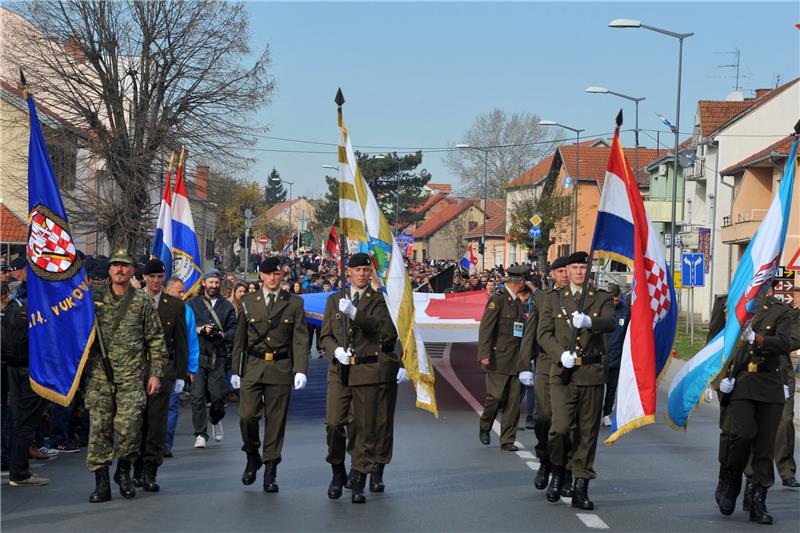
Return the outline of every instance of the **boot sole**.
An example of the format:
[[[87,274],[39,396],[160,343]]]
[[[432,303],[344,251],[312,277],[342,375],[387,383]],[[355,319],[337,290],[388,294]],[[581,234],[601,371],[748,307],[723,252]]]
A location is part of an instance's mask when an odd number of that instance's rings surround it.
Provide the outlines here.
[[[342,494],[342,492],[341,491],[334,493],[333,493],[329,491],[327,494],[328,498],[332,500],[335,500],[341,498]]]
[[[89,502],[92,503],[101,503],[109,501],[113,500],[112,499],[110,495],[109,497],[105,498],[91,498],[90,496]]]

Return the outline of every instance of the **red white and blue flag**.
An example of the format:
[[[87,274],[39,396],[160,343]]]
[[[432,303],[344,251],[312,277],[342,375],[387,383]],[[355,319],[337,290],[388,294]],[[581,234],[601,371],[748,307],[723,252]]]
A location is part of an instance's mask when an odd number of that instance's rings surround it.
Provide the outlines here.
[[[612,424],[612,433],[605,442],[609,446],[622,435],[638,427],[655,422],[657,381],[668,361],[677,326],[677,303],[672,281],[657,234],[653,230],[638,186],[619,142],[619,126],[615,131],[600,204],[593,243],[593,249],[609,251],[633,266],[633,282],[631,292],[631,317],[624,340],[616,402],[616,411]]]
[[[476,264],[477,266],[477,259],[474,254],[473,249],[473,245],[474,244],[470,243],[467,250],[464,255],[459,262],[459,266],[465,271],[472,274],[477,272]]]
[[[202,277],[202,260],[200,253],[189,201],[184,181],[185,150],[182,148],[177,169],[172,208],[172,250],[173,258],[172,269],[173,276],[178,277],[183,281],[185,288],[183,299],[189,298],[200,285]]]
[[[742,331],[752,319],[757,309],[760,296],[771,287],[782,253],[790,217],[794,181],[796,173],[798,141],[796,137],[792,144],[778,192],[775,196],[765,216],[740,261],[728,292],[727,319],[724,329],[718,334],[677,373],[670,386],[665,416],[667,423],[676,429],[685,429],[689,418],[698,404],[708,386],[714,382],[727,365]]]
[[[164,263],[166,272],[166,279],[170,278],[172,273],[173,259],[172,248],[173,244],[172,233],[172,209],[171,186],[171,178],[173,167],[175,154],[173,153],[171,158],[166,176],[165,185],[160,208],[158,220],[153,240],[153,244],[151,254],[151,259],[159,259]]]

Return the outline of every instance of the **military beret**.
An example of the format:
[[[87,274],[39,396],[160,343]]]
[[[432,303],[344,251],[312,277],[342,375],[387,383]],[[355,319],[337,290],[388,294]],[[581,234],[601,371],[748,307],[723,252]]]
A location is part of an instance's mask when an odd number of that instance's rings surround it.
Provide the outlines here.
[[[566,263],[567,265],[574,264],[588,264],[588,253],[580,251],[572,254],[567,258]]]
[[[114,251],[111,255],[109,259],[109,264],[117,263],[121,263],[125,264],[134,265],[134,262],[129,252],[125,248],[121,248]]]
[[[505,270],[508,275],[510,280],[518,280],[528,273],[530,269],[528,265],[524,264],[515,265]]]
[[[348,262],[348,266],[353,268],[363,266],[371,266],[371,262],[368,254],[364,253],[356,253],[350,257]]]
[[[215,268],[210,268],[204,272],[203,279],[206,280],[212,278],[221,278],[221,274],[219,270]]]
[[[27,263],[25,257],[21,256],[13,260],[8,267],[7,271],[12,272],[24,269]]]
[[[166,273],[166,271],[164,263],[158,259],[151,259],[144,265],[143,274],[148,275]]]
[[[621,290],[619,286],[615,284],[609,284],[608,287],[608,292],[613,296],[617,296],[620,294]]]
[[[260,264],[259,271],[262,273],[267,273],[278,272],[280,269],[280,258],[272,256],[264,259]]]
[[[549,267],[551,271],[557,269],[565,267],[567,264],[568,257],[566,256],[561,256],[557,258],[550,264],[550,267]]]

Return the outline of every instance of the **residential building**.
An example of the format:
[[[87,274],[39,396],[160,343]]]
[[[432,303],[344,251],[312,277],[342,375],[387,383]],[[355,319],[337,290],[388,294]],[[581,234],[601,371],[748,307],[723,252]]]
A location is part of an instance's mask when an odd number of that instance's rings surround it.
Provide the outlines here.
[[[458,259],[464,254],[466,248],[464,237],[467,233],[474,230],[484,222],[484,212],[480,207],[481,201],[476,199],[468,199],[449,204],[439,212],[426,220],[411,232],[415,235],[412,250],[412,259],[416,261]]]
[[[506,232],[506,200],[500,199],[488,199],[487,203],[485,231],[483,222],[479,223],[474,229],[466,232],[463,236],[466,246],[473,245],[473,253],[478,260],[478,269],[482,266],[483,258],[479,251],[485,232],[485,268],[491,268],[497,265],[512,263],[505,263]]]

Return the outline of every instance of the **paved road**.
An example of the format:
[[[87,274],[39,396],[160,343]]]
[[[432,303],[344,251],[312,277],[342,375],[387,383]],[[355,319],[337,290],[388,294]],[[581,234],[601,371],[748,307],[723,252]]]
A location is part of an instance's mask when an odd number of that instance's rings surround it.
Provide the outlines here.
[[[156,494],[139,492],[133,501],[122,500],[115,490],[112,503],[88,504],[94,481],[84,467],[85,453],[65,455],[36,469],[51,480],[49,487],[20,489],[2,486],[2,531],[264,531],[579,531],[605,527],[619,531],[751,531],[753,527],[741,511],[728,518],[720,516],[713,501],[716,471],[716,408],[711,404],[700,409],[686,434],[674,432],[661,424],[639,430],[623,438],[614,448],[599,447],[596,467],[599,477],[589,488],[597,509],[582,516],[566,504],[551,505],[531,486],[536,463],[530,456],[534,438],[532,431],[519,432],[518,439],[525,448],[518,453],[500,452],[496,436],[490,448],[478,444],[475,404],[482,395],[482,381],[475,362],[473,345],[460,345],[435,362],[440,371],[437,389],[441,418],[437,419],[415,408],[410,388],[401,389],[396,425],[395,458],[386,471],[387,493],[368,496],[368,505],[352,505],[346,495],[334,502],[325,497],[330,471],[324,460],[324,360],[312,360],[308,388],[293,397],[283,457],[278,473],[280,494],[264,494],[259,483],[246,488],[239,482],[245,459],[241,452],[235,406],[230,406],[224,422],[226,439],[203,450],[194,450],[188,406],[181,414],[174,459],[167,459],[158,476],[163,490]],[[768,504],[780,530],[796,531],[800,525],[800,493],[777,487],[769,493]]]

